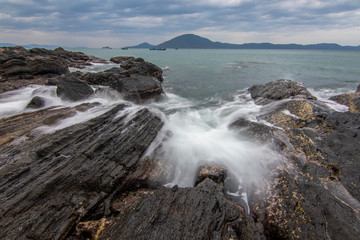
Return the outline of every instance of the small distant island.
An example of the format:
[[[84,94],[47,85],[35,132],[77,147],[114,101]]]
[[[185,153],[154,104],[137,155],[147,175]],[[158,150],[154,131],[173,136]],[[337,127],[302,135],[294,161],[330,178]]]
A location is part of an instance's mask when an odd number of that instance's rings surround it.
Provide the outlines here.
[[[108,46],[105,46],[101,48],[105,49],[112,49],[112,48]]]
[[[334,43],[324,43],[304,45],[300,44],[284,44],[262,43],[253,43],[235,44],[218,42],[214,42],[206,38],[193,34],[183,34],[185,35],[178,36],[172,39],[157,45],[152,45],[146,42],[140,44],[135,46],[130,46],[127,48],[140,48],[159,49],[163,48],[186,49],[290,49],[313,50],[360,50],[360,46],[342,46],[338,44]]]

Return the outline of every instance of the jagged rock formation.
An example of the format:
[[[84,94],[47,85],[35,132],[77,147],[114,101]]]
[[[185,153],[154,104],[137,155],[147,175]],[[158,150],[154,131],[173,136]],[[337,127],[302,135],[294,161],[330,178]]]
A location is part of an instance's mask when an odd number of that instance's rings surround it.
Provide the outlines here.
[[[102,115],[82,124],[75,125],[50,134],[41,135],[18,144],[11,143],[11,147],[2,147],[1,152],[2,162],[8,162],[0,170],[0,203],[1,229],[0,238],[5,239],[64,239],[75,226],[83,219],[91,215],[93,210],[101,204],[115,192],[117,187],[140,163],[140,158],[157,134],[163,124],[160,119],[145,109],[138,111],[130,121],[125,121],[126,115],[116,118],[114,117],[126,106],[118,105]]]
[[[293,100],[286,99],[277,101],[268,101],[268,110],[258,118],[269,122],[275,126],[271,127],[241,119],[233,123],[232,127],[239,128],[253,137],[261,141],[271,142],[289,161],[286,168],[272,173],[273,180],[267,183],[264,196],[255,193],[249,194],[250,206],[256,221],[263,223],[265,235],[271,239],[351,239],[359,237],[360,217],[359,213],[360,209],[360,180],[357,173],[360,169],[360,158],[359,143],[360,130],[359,114],[350,112],[342,113],[335,112],[307,94],[304,100],[304,91],[291,90],[297,92],[291,96]],[[278,81],[261,86],[262,92],[257,98],[266,99],[273,95],[273,89],[278,89],[277,95],[285,95],[288,99],[288,88],[283,88],[283,81]]]
[[[291,80],[282,79],[274,82],[270,82],[266,84],[262,85],[255,85],[249,88],[249,93],[250,91],[251,96],[256,102],[258,104],[264,105],[273,101],[295,97],[306,99],[312,99],[316,100],[316,98],[309,93],[304,85],[301,83],[291,81]]]
[[[82,53],[67,51],[61,48],[58,48],[54,50],[38,49],[38,48],[27,50],[21,47],[6,47],[4,48],[0,48],[0,80],[1,84],[0,93],[7,91],[12,90],[31,84],[44,84],[50,78],[69,73],[69,67],[83,68],[86,66],[91,65],[91,62],[105,62],[107,61],[94,57],[90,57]]]
[[[119,57],[114,57],[109,60],[115,63],[120,63],[120,67],[126,70],[126,72],[132,76],[146,76],[155,77],[161,82],[163,81],[162,72],[163,74],[162,69],[155,65],[151,63],[145,61],[144,59],[124,56],[117,56]]]

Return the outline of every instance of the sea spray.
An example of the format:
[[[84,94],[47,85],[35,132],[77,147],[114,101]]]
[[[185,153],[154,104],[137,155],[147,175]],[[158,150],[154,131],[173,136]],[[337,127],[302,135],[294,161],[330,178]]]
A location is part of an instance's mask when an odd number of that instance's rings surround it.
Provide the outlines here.
[[[161,113],[165,125],[145,156],[151,155],[163,165],[169,166],[163,180],[165,185],[170,187],[176,185],[183,187],[190,187],[194,186],[196,174],[200,166],[209,164],[221,166],[227,169],[229,177],[225,183],[233,186],[226,186],[229,196],[237,197],[247,202],[245,189],[249,187],[260,187],[270,169],[277,167],[284,161],[283,157],[271,149],[268,145],[256,143],[247,136],[243,136],[237,131],[228,127],[235,120],[240,117],[256,121],[256,116],[260,114],[261,106],[255,105],[246,92],[242,92],[235,96],[231,102],[218,99],[218,104],[214,104],[214,98],[208,106],[202,102],[200,106],[198,102],[193,102],[170,93],[165,101],[149,104],[150,109],[159,113],[159,109],[166,109],[167,114]]]

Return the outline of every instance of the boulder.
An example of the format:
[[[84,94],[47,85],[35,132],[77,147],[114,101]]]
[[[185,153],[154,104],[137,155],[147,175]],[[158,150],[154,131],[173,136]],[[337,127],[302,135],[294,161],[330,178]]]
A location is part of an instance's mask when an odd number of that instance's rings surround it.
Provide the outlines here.
[[[126,57],[126,59],[121,62],[120,66],[124,69],[132,76],[147,76],[156,77],[161,83],[163,80],[162,73],[163,73],[162,69],[157,66],[154,64],[144,61],[144,59],[140,58],[132,58]]]
[[[157,78],[153,77],[143,76],[138,76],[136,77],[130,77],[119,79],[111,84],[110,87],[114,89],[123,94],[125,99],[141,103],[142,102],[150,99],[154,99],[158,98],[163,94],[163,90],[161,85]]]
[[[266,104],[274,101],[279,100],[290,98],[298,98],[310,100],[316,100],[316,97],[312,96],[310,93],[302,83],[294,82],[294,81],[282,79],[262,85],[256,85],[249,88],[248,90],[253,98],[257,104],[265,105]]]
[[[120,64],[126,61],[131,60],[131,61],[135,60],[135,57],[129,56],[116,56],[118,57],[114,57],[110,58],[110,61],[116,63],[116,64]]]
[[[57,86],[56,92],[59,97],[65,100],[76,101],[82,100],[88,97],[94,93],[94,90],[89,85],[75,77],[71,75],[68,75],[61,77]]]
[[[41,108],[45,106],[45,99],[41,97],[37,96],[34,96],[31,100],[26,107],[27,108]]]
[[[227,169],[219,166],[206,165],[204,166],[199,167],[195,183],[195,187],[196,186],[207,178],[208,178],[217,183],[224,183],[225,179],[227,175]]]

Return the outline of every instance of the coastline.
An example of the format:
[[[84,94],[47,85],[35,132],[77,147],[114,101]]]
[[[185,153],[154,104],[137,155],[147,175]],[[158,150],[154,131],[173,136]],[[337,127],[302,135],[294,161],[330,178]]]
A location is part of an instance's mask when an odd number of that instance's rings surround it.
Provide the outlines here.
[[[166,239],[170,236],[174,239],[296,239],[349,238],[356,237],[360,228],[359,207],[359,160],[359,91],[334,97],[336,101],[349,106],[349,111],[343,113],[334,111],[310,94],[304,85],[291,81],[277,81],[251,87],[248,91],[255,104],[267,110],[257,116],[259,123],[243,118],[234,119],[229,128],[261,144],[265,143],[284,160],[274,166],[269,165],[261,186],[245,187],[250,213],[245,209],[241,190],[234,198],[230,197],[232,169],[217,164],[202,166],[197,169],[193,188],[183,188],[175,185],[170,188],[163,187],[163,178],[172,169],[161,161],[161,144],[151,146],[156,139],[163,143],[172,138],[171,132],[164,133],[166,122],[145,104],[149,101],[166,101],[166,96],[162,88],[162,69],[142,59],[129,57],[116,60],[119,67],[98,73],[68,72],[67,67],[82,67],[90,64],[92,57],[80,53],[74,54],[61,49],[53,51],[10,49],[9,59],[2,60],[1,82],[2,92],[23,87],[28,84],[51,84],[56,86],[57,97],[74,103],[70,106],[48,108],[40,103],[39,110],[25,111],[0,119],[1,133],[0,150],[2,159],[0,172],[1,200],[1,238],[76,239],[88,238],[97,239],[117,238],[138,239]],[[115,100],[104,111],[85,121],[43,135],[33,131],[39,127],[55,125],[62,120],[106,106],[100,102],[86,102],[93,94],[111,94]],[[59,91],[62,85],[66,92],[64,96]],[[19,57],[13,57],[14,51],[20,51]],[[271,123],[273,127],[261,123],[261,121]],[[138,83],[135,89],[127,86]],[[153,151],[148,153],[150,145]]]

